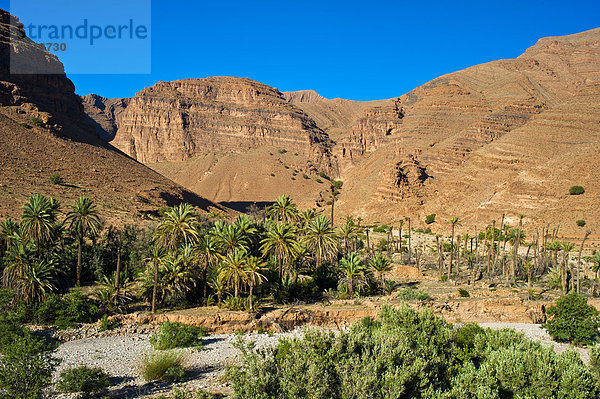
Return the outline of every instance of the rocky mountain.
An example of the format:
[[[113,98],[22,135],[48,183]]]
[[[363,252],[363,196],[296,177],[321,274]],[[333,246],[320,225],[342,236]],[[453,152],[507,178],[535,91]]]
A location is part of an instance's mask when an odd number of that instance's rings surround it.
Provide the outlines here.
[[[27,38],[20,22],[4,10],[0,10],[0,111],[0,217],[20,215],[22,205],[32,193],[56,196],[64,205],[81,195],[87,195],[96,201],[103,216],[111,221],[125,223],[153,213],[161,206],[186,201],[190,202],[205,210],[213,209],[221,210],[225,209],[181,187],[147,167],[126,156],[100,138],[86,116],[80,99],[74,92],[74,86],[64,73],[63,66],[55,56],[45,51],[44,46],[35,43]],[[22,70],[28,74],[11,74],[9,60],[16,54],[27,65],[41,69]],[[53,184],[48,177],[56,172],[64,179],[64,184]],[[11,42],[11,32],[15,34]]]
[[[440,222],[428,227],[446,231],[445,220],[457,215],[469,229],[505,215],[510,222],[522,214],[527,225],[563,222],[562,230],[570,234],[582,234],[574,219],[585,219],[593,230],[600,218],[596,205],[600,190],[592,162],[582,162],[600,146],[597,90],[600,79],[600,28],[568,36],[544,38],[515,59],[499,60],[445,75],[394,99],[366,102],[324,98],[313,90],[282,93],[258,82],[239,78],[208,78],[159,83],[138,93],[123,111],[104,98],[88,114],[102,126],[105,115],[118,128],[113,143],[127,153],[188,188],[213,200],[239,202],[268,201],[285,192],[307,207],[323,201],[327,188],[317,172],[337,176],[345,182],[338,204],[340,215],[351,214],[373,221],[393,222],[410,215],[419,227],[427,214],[436,213]],[[567,196],[570,185],[585,185],[584,196]],[[86,108],[97,101],[89,99]]]
[[[334,176],[338,174],[337,162],[331,152],[333,143],[325,132],[302,110],[289,102],[278,90],[249,79],[228,77],[214,77],[159,83],[143,90],[129,100],[106,100],[94,95],[84,98],[88,115],[100,126],[108,126],[107,135],[111,134],[113,126],[117,126],[116,134],[111,143],[127,154],[191,189],[216,201],[236,202],[270,201],[287,191],[311,198],[307,203],[314,203],[324,185],[316,181],[318,172]],[[114,108],[115,103],[126,108]],[[253,184],[260,178],[260,184]]]
[[[572,234],[581,233],[575,223],[576,218],[596,222],[600,216],[594,204],[600,193],[593,164],[580,161],[599,144],[600,118],[597,99],[600,80],[600,28],[566,37],[544,38],[516,59],[498,61],[476,66],[440,77],[400,97],[392,103],[365,110],[347,137],[340,139],[335,150],[348,173],[343,176],[348,183],[339,206],[348,212],[382,218],[417,215],[421,221],[427,214],[436,213],[444,220],[457,215],[470,225],[487,223],[504,213],[513,220],[522,213],[530,224],[563,221],[563,230]],[[568,188],[576,183],[586,186],[585,198],[568,196]]]

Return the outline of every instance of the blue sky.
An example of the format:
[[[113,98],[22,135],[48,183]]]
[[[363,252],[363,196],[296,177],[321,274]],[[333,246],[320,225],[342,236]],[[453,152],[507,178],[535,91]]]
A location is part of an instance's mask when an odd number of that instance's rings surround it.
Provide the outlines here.
[[[372,100],[398,96],[440,75],[492,60],[516,57],[541,37],[571,34],[600,26],[600,1],[409,1],[345,0],[341,1],[231,0],[193,1],[152,1],[151,41],[151,74],[111,75],[70,73],[70,64],[65,62],[66,71],[74,83],[78,94],[96,93],[110,98],[132,96],[138,91],[159,81],[212,76],[235,76],[248,77],[283,90],[313,89],[328,98],[338,97],[359,100]],[[117,63],[122,55],[117,52],[113,55]],[[7,0],[0,0],[3,9]]]

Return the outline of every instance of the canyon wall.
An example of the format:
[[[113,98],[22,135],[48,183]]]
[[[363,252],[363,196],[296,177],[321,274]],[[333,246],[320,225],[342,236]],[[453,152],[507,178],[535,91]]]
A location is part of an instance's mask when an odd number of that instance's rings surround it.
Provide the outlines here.
[[[144,164],[168,161],[183,161],[205,152],[242,152],[262,146],[278,147],[283,150],[300,154],[309,160],[316,169],[335,174],[337,169],[331,154],[332,141],[304,112],[289,103],[278,90],[246,78],[216,77],[203,79],[192,79],[170,82],[161,82],[136,94],[130,101],[120,120],[117,133],[112,144]]]

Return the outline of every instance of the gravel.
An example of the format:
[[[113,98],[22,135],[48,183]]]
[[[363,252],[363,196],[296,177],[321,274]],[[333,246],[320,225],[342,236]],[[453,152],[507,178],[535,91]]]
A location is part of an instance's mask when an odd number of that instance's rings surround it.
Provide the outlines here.
[[[147,383],[141,378],[137,368],[139,360],[146,354],[152,351],[148,334],[131,335],[124,335],[94,338],[87,338],[66,342],[59,346],[55,353],[62,361],[55,373],[56,379],[62,369],[84,365],[101,368],[111,376],[112,386],[109,393],[112,397],[126,398],[150,396],[171,390],[172,386],[162,383]],[[226,366],[236,361],[239,351],[234,346],[240,336],[244,341],[254,341],[257,348],[265,348],[277,344],[280,338],[302,335],[302,329],[298,329],[292,332],[273,334],[248,334],[244,335],[228,334],[216,334],[205,337],[203,341],[203,349],[198,350],[191,348],[180,349],[186,354],[186,365],[190,371],[191,380],[176,386],[192,390],[199,388],[215,391],[227,392],[229,386],[222,378]],[[55,396],[59,398],[68,398],[76,396],[63,394]]]

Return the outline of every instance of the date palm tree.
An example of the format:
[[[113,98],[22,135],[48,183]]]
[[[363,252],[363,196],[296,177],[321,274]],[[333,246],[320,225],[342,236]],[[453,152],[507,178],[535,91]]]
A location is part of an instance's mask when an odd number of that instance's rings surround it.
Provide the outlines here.
[[[343,258],[340,262],[339,268],[341,275],[340,283],[347,287],[349,296],[353,297],[356,289],[359,290],[367,284],[367,280],[366,269],[359,257],[357,253],[353,252]]]
[[[7,265],[3,272],[2,279],[4,286],[12,290],[21,299],[27,304],[43,302],[47,293],[55,289],[53,275],[54,277],[54,269],[53,265],[44,259],[37,259],[33,254],[31,246],[26,244],[19,244],[11,248],[11,251],[7,258]]]
[[[360,236],[359,227],[355,224],[354,219],[350,216],[348,216],[345,221],[345,222],[339,229],[339,236],[342,240],[345,252],[346,253],[350,253],[350,244],[352,244],[352,249],[356,251],[356,241]]]
[[[298,215],[298,210],[296,204],[294,204],[289,196],[285,194],[277,198],[275,203],[269,208],[268,213],[270,216],[274,217],[276,221],[282,222],[287,224],[291,223],[297,219]]]
[[[280,281],[285,275],[289,276],[293,274],[293,270],[290,266],[292,260],[301,252],[302,248],[301,244],[296,238],[296,228],[291,225],[283,223],[275,223],[268,230],[265,237],[261,242],[261,250],[264,257],[271,255],[274,256],[278,265],[279,275]]]
[[[86,236],[96,236],[100,230],[102,225],[95,206],[91,200],[87,197],[81,196],[75,203],[66,217],[65,222],[68,223],[70,230],[76,239],[78,244],[77,268],[76,271],[77,286],[81,286],[81,279],[82,265],[81,260],[83,243]]]
[[[19,233],[19,227],[18,223],[14,221],[10,218],[9,218],[0,223],[0,237],[5,241],[6,247],[6,251],[9,251],[13,241],[15,239],[15,235]]]
[[[573,243],[565,241],[561,245],[563,252],[563,257],[561,274],[562,276],[561,282],[563,292],[568,292],[567,277],[569,262],[569,254],[575,249],[575,245]],[[574,278],[573,273],[571,273],[571,282]]]
[[[321,266],[323,259],[326,259],[332,256],[337,250],[337,235],[329,220],[325,216],[319,215],[313,222],[309,223],[305,236],[303,238],[303,242],[308,249],[315,254],[316,264],[317,269]]]
[[[225,285],[233,286],[234,292],[234,298],[237,298],[241,286],[247,282],[248,278],[246,271],[247,261],[247,253],[243,250],[236,248],[223,257],[220,265],[219,278]]]
[[[298,224],[299,232],[303,234],[305,230],[307,225],[316,219],[316,218],[319,214],[313,209],[307,209],[301,212],[300,213],[298,219]]]
[[[369,260],[369,266],[373,271],[377,280],[379,288],[383,291],[383,276],[385,272],[391,270],[391,263],[390,259],[386,257],[379,251],[374,257]]]
[[[30,239],[35,243],[36,249],[39,255],[41,251],[41,245],[52,238],[57,221],[57,216],[59,209],[59,203],[53,198],[49,199],[40,194],[35,194],[30,197],[29,202],[23,208],[23,212],[21,218],[21,230],[23,235]]]
[[[198,237],[198,231],[197,226],[199,221],[195,211],[191,205],[187,204],[180,204],[172,208],[166,212],[161,222],[155,231],[154,236],[155,240],[168,251],[173,251],[184,245],[195,243]]]
[[[512,267],[510,271],[510,278],[514,281],[518,267],[517,263],[518,261],[518,249],[520,245],[524,245],[525,241],[525,235],[524,231],[520,228],[515,228],[510,230],[509,235],[509,241],[513,249],[512,260]]]
[[[219,276],[212,277],[208,284],[215,292],[217,296],[217,305],[221,305],[224,292],[225,294],[226,292],[226,287],[224,283],[217,277]]]
[[[219,220],[212,229],[211,233],[214,238],[216,246],[223,255],[225,255],[236,249],[241,249],[245,251],[249,249],[250,242],[249,238],[237,224],[228,224]]]
[[[259,273],[264,270],[267,264],[260,258],[255,256],[249,256],[246,261],[245,274],[246,272],[246,280],[249,287],[249,292],[250,310],[254,310],[253,303],[253,289],[258,285],[267,280],[267,278],[263,274]]]
[[[205,234],[200,237],[195,247],[195,253],[199,256],[201,261],[203,261],[202,273],[203,291],[203,297],[206,302],[207,297],[208,275],[209,271],[214,267],[220,255],[215,237],[209,234]]]
[[[453,217],[450,219],[451,229],[452,227],[451,237],[450,258],[450,263],[448,269],[448,280],[450,280],[453,266],[454,252],[454,238],[455,230],[456,226],[460,226],[461,225],[461,221],[457,217]]]

